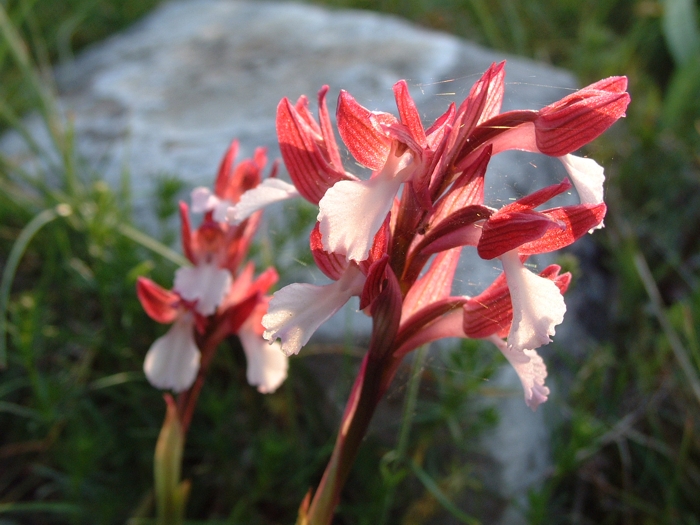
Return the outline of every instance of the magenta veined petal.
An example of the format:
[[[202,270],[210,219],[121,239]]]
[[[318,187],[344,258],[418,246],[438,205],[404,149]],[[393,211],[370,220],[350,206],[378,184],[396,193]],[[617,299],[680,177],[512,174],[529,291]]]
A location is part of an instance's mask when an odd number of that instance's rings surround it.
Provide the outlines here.
[[[483,259],[489,260],[511,251],[526,243],[540,238],[550,229],[563,229],[563,226],[541,212],[525,209],[511,212],[500,210],[489,218],[484,224],[477,248],[479,256]]]
[[[590,204],[582,204],[549,209],[541,212],[564,227],[560,229],[553,228],[548,230],[539,238],[521,245],[517,251],[522,255],[529,255],[550,252],[568,246],[587,233],[599,226],[603,221],[607,208],[604,202],[596,205]]]
[[[139,277],[137,281],[137,295],[142,306],[148,315],[154,320],[160,323],[168,324],[173,322],[177,317],[179,313],[178,306],[180,302],[180,296],[176,293],[165,289],[145,277]]]
[[[381,124],[389,124],[398,120],[388,113],[373,112],[363,107],[347,92],[343,90],[339,94],[336,114],[339,133],[343,141],[355,159],[363,165],[373,170],[379,170],[387,161],[387,156],[391,155],[392,141],[382,129]]]
[[[323,133],[327,126],[320,128],[306,108],[306,100],[304,96],[295,107],[286,97],[278,104],[276,123],[276,127],[281,153],[290,176],[296,188],[304,198],[315,204],[319,201],[327,189],[339,180],[354,179],[351,175],[345,173],[340,166],[335,165],[339,156],[335,142],[326,143]],[[325,110],[322,114],[325,119]]]
[[[199,370],[200,362],[200,352],[195,343],[194,334],[195,321],[193,316],[188,313],[178,318],[173,324],[167,333],[154,341],[146,355],[143,368],[148,381],[158,389],[169,389],[175,392],[181,392],[188,389],[193,383]]]
[[[402,318],[407,318],[430,304],[449,297],[460,254],[462,249],[458,247],[441,252],[433,260],[429,269],[409,289],[404,299],[402,309]]]
[[[535,122],[537,146],[540,151],[547,155],[559,157],[575,151],[596,138],[605,131],[620,118],[625,116],[625,112],[630,100],[629,94],[623,91],[626,87],[626,77],[614,77],[610,79],[605,79],[571,94],[539,111],[539,115]]]

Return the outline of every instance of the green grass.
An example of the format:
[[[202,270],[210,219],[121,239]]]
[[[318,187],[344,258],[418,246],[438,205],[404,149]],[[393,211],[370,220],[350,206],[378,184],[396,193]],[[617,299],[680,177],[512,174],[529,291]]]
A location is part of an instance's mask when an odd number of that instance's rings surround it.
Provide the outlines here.
[[[592,343],[583,361],[568,359],[562,348],[557,365],[569,380],[545,408],[557,416],[553,469],[543,488],[530,494],[530,523],[700,524],[700,402],[692,389],[700,370],[700,104],[698,15],[690,1],[589,0],[581,1],[380,1],[327,1],[325,5],[376,9],[404,16],[428,27],[449,31],[502,50],[572,69],[583,84],[611,74],[628,74],[632,99],[627,118],[586,151],[607,167],[609,215],[606,228],[595,235],[611,284],[607,300],[614,314],[603,342]],[[134,282],[142,274],[169,286],[178,258],[168,247],[178,236],[171,226],[174,199],[187,188],[164,175],[157,189],[158,240],[135,234],[127,179],[121,189],[109,188],[75,157],[70,128],[55,118],[46,66],[136,20],[158,2],[137,2],[20,0],[1,3],[9,17],[0,44],[0,128],[17,128],[26,110],[37,109],[52,126],[54,144],[63,157],[44,172],[27,175],[0,158],[0,260],[8,284],[0,292],[0,306],[6,306],[7,369],[0,371],[0,523],[124,523],[130,516],[151,517],[152,454],[165,409],[159,392],[148,385],[140,369],[149,344],[164,331],[145,316],[134,294]],[[245,385],[245,365],[237,341],[231,340],[220,350],[200,402],[185,451],[184,476],[194,482],[187,515],[200,523],[292,524],[301,498],[318,480],[332,443],[335,405],[318,403],[321,393],[302,359],[293,361],[288,383],[273,396],[261,396]],[[478,475],[479,458],[473,439],[498,416],[473,404],[495,364],[492,350],[468,343],[450,358],[429,357],[421,373],[400,378],[393,402],[421,381],[415,416],[395,420],[396,442],[371,434],[350,479],[337,523],[427,523],[450,519],[470,522],[469,500],[496,505]],[[323,356],[343,367],[337,403],[347,394],[356,362],[350,357]],[[254,252],[267,263],[270,249],[264,240]],[[301,229],[308,213],[301,209],[293,227]]]

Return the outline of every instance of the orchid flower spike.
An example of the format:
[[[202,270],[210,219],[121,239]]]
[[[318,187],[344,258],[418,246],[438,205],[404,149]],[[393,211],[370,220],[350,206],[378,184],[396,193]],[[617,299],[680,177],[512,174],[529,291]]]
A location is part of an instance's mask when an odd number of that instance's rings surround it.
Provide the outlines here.
[[[254,269],[251,262],[240,269],[259,221],[259,215],[249,210],[249,215],[237,224],[229,224],[221,215],[227,213],[232,204],[244,202],[243,197],[261,186],[261,175],[266,163],[265,149],[256,150],[254,157],[234,163],[239,144],[234,140],[222,161],[213,192],[199,188],[193,194],[193,209],[205,214],[200,226],[194,231],[191,226],[188,205],[180,203],[182,249],[192,266],[184,266],[175,271],[173,290],[165,290],[148,279],[139,278],[136,291],[146,312],[157,322],[173,324],[167,333],[155,341],[147,353],[144,365],[146,376],[155,387],[180,392],[190,389],[198,374],[207,373],[200,368],[210,362],[218,344],[228,335],[237,334],[241,340],[248,363],[248,381],[264,393],[274,392],[287,376],[287,359],[279,347],[267,345],[262,336],[264,329],[260,322],[269,301],[265,294],[278,278],[272,267],[253,280]]]
[[[398,116],[362,107],[348,92],[340,91],[337,109],[338,133],[356,162],[372,171],[366,181],[344,171],[325,103],[326,85],[319,92],[319,121],[310,114],[305,96],[294,105],[285,98],[278,107],[277,129],[283,158],[298,193],[319,208],[311,244],[317,266],[333,281],[328,285],[292,284],[274,294],[263,320],[265,339],[280,342],[286,355],[297,353],[313,332],[354,295],[360,295],[362,311],[371,315],[375,324],[369,353],[376,361],[399,359],[420,344],[444,337],[471,337],[492,340],[516,370],[522,382],[527,404],[534,409],[550,394],[545,384],[546,368],[536,349],[550,341],[566,312],[563,294],[571,277],[548,268],[538,275],[523,264],[528,256],[558,250],[603,224],[606,208],[603,198],[604,171],[595,161],[572,154],[624,116],[629,100],[625,77],[612,77],[587,86],[541,109],[501,112],[505,89],[505,63],[490,66],[458,107],[452,105],[426,130],[404,80],[394,85]],[[560,159],[569,177],[495,210],[484,203],[484,180],[490,158],[511,149],[531,151]],[[461,249],[473,246],[482,259],[499,259],[504,271],[483,296],[472,298],[449,295]],[[542,209],[547,200],[574,187],[580,197],[579,205]],[[377,235],[383,231],[382,252],[375,253]],[[479,304],[492,305],[486,313]]]

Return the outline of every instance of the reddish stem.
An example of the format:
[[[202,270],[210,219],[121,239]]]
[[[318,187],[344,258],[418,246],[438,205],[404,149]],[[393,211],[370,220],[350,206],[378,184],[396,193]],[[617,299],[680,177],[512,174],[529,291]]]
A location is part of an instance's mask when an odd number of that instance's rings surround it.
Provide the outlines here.
[[[177,405],[182,427],[183,436],[186,436],[188,429],[190,425],[199,395],[204,384],[209,367],[216,352],[218,346],[229,333],[228,327],[225,318],[221,318],[219,322],[215,323],[215,327],[203,337],[203,341],[199,344],[201,355],[200,368],[196,379],[192,386],[187,391],[183,392],[178,396]]]
[[[363,362],[361,370],[357,377],[350,396],[331,457],[306,515],[308,525],[329,525],[340,498],[340,494],[350,472],[356,456],[376,408],[394,376],[400,360],[390,356],[380,361],[374,359],[368,354]]]

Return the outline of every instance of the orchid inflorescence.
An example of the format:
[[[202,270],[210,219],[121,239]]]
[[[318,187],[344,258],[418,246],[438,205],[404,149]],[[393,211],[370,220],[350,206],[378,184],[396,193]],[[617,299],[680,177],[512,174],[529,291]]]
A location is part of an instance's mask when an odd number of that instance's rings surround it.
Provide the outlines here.
[[[353,296],[360,296],[360,309],[372,316],[386,333],[373,335],[389,346],[369,350],[397,359],[422,344],[445,336],[491,339],[514,366],[524,387],[526,403],[534,409],[547,398],[546,370],[535,349],[549,342],[566,309],[562,297],[572,277],[553,264],[535,275],[523,264],[528,257],[566,247],[589,231],[601,227],[606,208],[603,199],[603,170],[594,160],[575,156],[571,153],[594,139],[623,115],[629,100],[624,77],[612,77],[588,86],[540,110],[519,110],[500,113],[504,90],[504,62],[490,66],[458,109],[453,103],[426,131],[404,80],[393,86],[399,116],[364,109],[348,92],[340,92],[337,111],[338,133],[357,162],[373,170],[370,180],[361,180],[343,169],[325,101],[327,86],[319,91],[319,123],[310,114],[305,96],[295,104],[284,98],[278,107],[277,130],[283,159],[298,193],[320,209],[309,243],[318,268],[334,282],[324,286],[293,284],[275,292],[263,321],[267,340],[280,339],[286,355],[297,354],[315,330]],[[537,152],[560,159],[570,178],[495,209],[484,204],[484,179],[490,158],[506,149]],[[474,246],[481,259],[502,261],[503,273],[477,297],[450,296],[458,257],[464,246]],[[554,197],[571,189],[572,183],[581,198],[578,205],[535,210]],[[274,200],[261,187],[255,190],[261,205]],[[396,306],[390,309],[377,303],[378,299]],[[237,215],[240,207],[232,206],[227,214]]]
[[[301,506],[299,523],[329,523],[343,484],[375,408],[391,382],[403,357],[421,345],[450,336],[490,340],[514,367],[522,384],[525,401],[533,410],[548,399],[547,369],[536,349],[548,343],[565,314],[564,296],[572,276],[553,263],[536,274],[525,265],[528,257],[564,248],[602,225],[607,208],[603,200],[603,169],[593,160],[571,154],[603,133],[624,114],[629,101],[626,77],[611,77],[587,86],[541,109],[501,112],[505,83],[504,63],[493,64],[473,86],[467,98],[457,107],[453,104],[426,130],[404,80],[393,86],[399,116],[364,108],[347,91],[340,92],[336,113],[338,133],[355,161],[373,171],[366,181],[345,170],[326,103],[327,85],[318,92],[318,121],[311,113],[305,95],[294,104],[286,98],[279,103],[276,124],[281,153],[293,185],[272,177],[226,193],[218,182],[216,192],[200,191],[194,196],[199,208],[206,211],[205,221],[192,242],[188,227],[183,228],[186,253],[195,266],[178,270],[174,292],[157,291],[144,280],[139,289],[144,305],[170,301],[171,309],[150,307],[152,316],[162,322],[176,321],[173,330],[204,333],[203,320],[240,328],[240,297],[214,289],[238,290],[230,258],[234,250],[222,248],[225,239],[236,237],[245,245],[260,209],[273,202],[300,196],[318,207],[317,221],[309,240],[315,264],[332,282],[323,286],[295,282],[274,293],[261,320],[264,338],[288,355],[297,354],[315,331],[355,295],[362,311],[373,319],[370,343],[349,398],[333,454],[314,498]],[[490,158],[506,150],[528,151],[558,158],[570,177],[495,209],[485,204],[485,177]],[[500,259],[503,271],[479,296],[452,295],[452,286],[461,250],[470,245],[483,260]],[[574,188],[581,203],[541,209],[549,200]],[[240,277],[260,295],[272,283],[271,277],[252,282],[244,271]],[[145,369],[157,370],[158,357],[148,356]],[[158,354],[157,342],[149,353]]]
[[[200,388],[208,366],[219,344],[230,335],[238,335],[246,357],[248,382],[264,394],[275,391],[287,376],[287,358],[276,344],[270,345],[262,338],[263,328],[260,321],[267,308],[269,297],[265,294],[278,278],[275,268],[269,268],[255,278],[253,263],[244,261],[261,219],[261,212],[253,213],[238,225],[231,224],[217,215],[217,206],[237,204],[244,193],[259,186],[267,159],[263,148],[256,150],[254,157],[235,164],[239,143],[234,140],[221,162],[213,193],[204,187],[193,190],[193,212],[204,214],[198,229],[192,229],[188,204],[180,202],[181,232],[183,251],[192,266],[184,266],[176,270],[173,289],[168,291],[143,276],[137,281],[137,293],[144,309],[156,322],[173,324],[168,332],[153,343],[145,357],[144,372],[153,386],[183,394],[181,403],[182,417],[189,419],[196,395],[195,388]],[[267,180],[274,180],[276,166]]]

